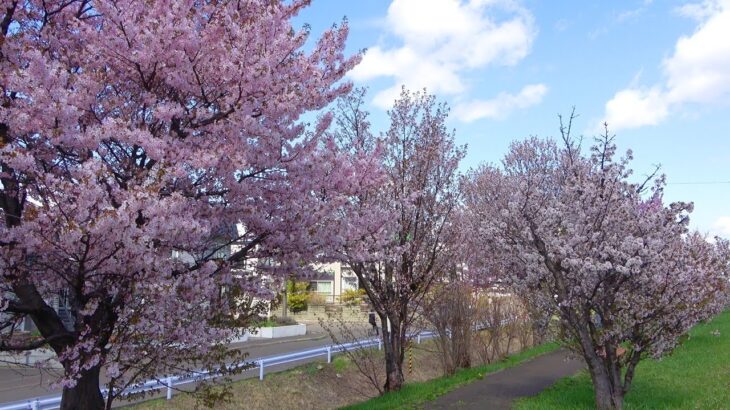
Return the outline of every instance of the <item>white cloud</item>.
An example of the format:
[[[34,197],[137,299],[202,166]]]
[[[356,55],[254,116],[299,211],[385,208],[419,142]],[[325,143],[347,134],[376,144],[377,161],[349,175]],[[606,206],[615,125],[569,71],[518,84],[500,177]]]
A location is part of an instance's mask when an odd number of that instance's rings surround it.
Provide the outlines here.
[[[381,45],[371,47],[365,55],[362,62],[350,74],[354,80],[363,81],[385,77],[393,80],[392,86],[376,93],[373,103],[384,108],[389,107],[399,92],[401,84],[413,89],[426,88],[431,92],[442,95],[459,96],[467,92],[468,88],[463,79],[471,71],[493,65],[510,66],[518,63],[528,54],[536,34],[533,16],[515,1],[509,0],[393,0],[389,7],[385,21],[385,29],[395,42],[395,46]]]
[[[386,50],[376,47],[370,49],[361,63],[353,71],[352,76],[357,80],[363,81],[378,77],[394,77],[397,83],[392,86],[375,94],[374,102],[378,107],[389,108],[400,93],[402,83],[412,88],[428,88],[430,92],[436,92],[451,95],[455,95],[464,91],[465,87],[456,71],[447,65],[433,62],[423,58],[418,52],[409,47],[405,46],[398,49]]]
[[[730,36],[730,0],[718,0],[695,4],[686,5],[677,10],[680,14],[696,19],[699,24],[692,35],[679,37],[672,55],[663,61],[662,66],[665,81],[648,89],[632,86],[616,93],[612,99],[606,103],[606,112],[605,119],[613,130],[651,125],[655,125],[667,117],[670,111],[688,103],[712,104],[728,102],[730,95],[730,44],[727,40]]]
[[[611,100],[606,103],[605,112],[605,121],[613,131],[623,128],[633,128],[648,125],[655,125],[667,117],[668,111],[668,107],[661,89],[655,87],[650,89],[631,88],[623,90],[617,93]]]
[[[730,40],[730,1],[723,3],[721,9],[717,10],[704,21],[693,35],[680,37],[676,45],[674,55],[664,62],[663,67],[668,77],[668,96],[671,101],[684,102],[715,102],[730,95]]]
[[[712,230],[712,234],[715,235],[730,239],[730,216],[723,216],[718,218],[713,225]]]
[[[512,111],[529,107],[540,103],[549,89],[543,84],[534,84],[526,86],[517,94],[501,93],[493,99],[487,100],[473,100],[459,104],[455,108],[454,113],[457,118],[465,122],[471,122],[483,118],[500,119],[509,115]]]

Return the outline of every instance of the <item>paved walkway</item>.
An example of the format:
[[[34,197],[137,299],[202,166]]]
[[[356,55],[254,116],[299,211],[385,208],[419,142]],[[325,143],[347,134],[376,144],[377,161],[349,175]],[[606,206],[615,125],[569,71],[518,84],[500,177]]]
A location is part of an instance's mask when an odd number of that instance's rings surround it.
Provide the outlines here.
[[[481,380],[469,384],[426,404],[425,409],[491,410],[510,409],[514,400],[523,397],[532,396],[537,394],[554,383],[561,378],[575,374],[585,366],[581,359],[572,358],[566,350],[559,350],[538,357],[527,362],[486,376]]]

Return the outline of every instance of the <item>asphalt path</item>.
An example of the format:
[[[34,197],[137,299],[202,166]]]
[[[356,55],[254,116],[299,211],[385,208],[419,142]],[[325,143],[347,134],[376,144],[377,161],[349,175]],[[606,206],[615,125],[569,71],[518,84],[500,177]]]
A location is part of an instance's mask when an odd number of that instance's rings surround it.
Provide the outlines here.
[[[433,401],[426,404],[425,408],[431,410],[495,410],[510,409],[515,400],[523,397],[534,396],[553,384],[559,379],[575,374],[585,366],[583,361],[574,357],[567,351],[562,349],[557,351],[542,355],[520,365],[487,375],[482,379],[455,390]]]

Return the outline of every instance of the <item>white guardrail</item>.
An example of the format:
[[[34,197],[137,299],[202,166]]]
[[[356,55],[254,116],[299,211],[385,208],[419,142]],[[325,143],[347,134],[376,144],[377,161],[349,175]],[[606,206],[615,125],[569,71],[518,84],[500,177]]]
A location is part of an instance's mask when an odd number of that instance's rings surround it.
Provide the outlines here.
[[[263,380],[266,367],[290,363],[327,355],[327,363],[331,363],[332,354],[340,353],[349,350],[375,347],[382,348],[382,338],[371,338],[343,344],[328,345],[318,348],[299,351],[280,355],[263,357],[243,363],[239,366],[255,365],[245,371],[259,370],[259,380]],[[166,399],[172,399],[173,387],[210,379],[218,376],[217,372],[210,372],[206,370],[201,370],[179,375],[162,377],[158,379],[153,379],[135,385],[127,390],[126,394],[131,394],[152,391],[161,391],[166,390]],[[22,400],[8,403],[0,404],[0,410],[43,410],[60,409],[61,395],[55,395]],[[423,331],[409,336],[420,343],[422,339],[433,338],[437,333],[430,331]],[[102,394],[106,397],[107,390],[103,389]]]

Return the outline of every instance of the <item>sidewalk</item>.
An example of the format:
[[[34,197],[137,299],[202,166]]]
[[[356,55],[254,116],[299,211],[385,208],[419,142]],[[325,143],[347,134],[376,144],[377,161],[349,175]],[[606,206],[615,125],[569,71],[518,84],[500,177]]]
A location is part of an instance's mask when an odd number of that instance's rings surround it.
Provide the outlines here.
[[[584,367],[583,360],[572,358],[568,351],[562,349],[538,357],[520,365],[500,371],[449,393],[432,402],[426,404],[425,409],[457,409],[461,410],[510,409],[514,400],[523,397],[534,396],[560,379],[575,374]]]

